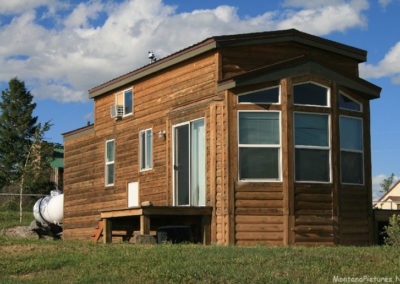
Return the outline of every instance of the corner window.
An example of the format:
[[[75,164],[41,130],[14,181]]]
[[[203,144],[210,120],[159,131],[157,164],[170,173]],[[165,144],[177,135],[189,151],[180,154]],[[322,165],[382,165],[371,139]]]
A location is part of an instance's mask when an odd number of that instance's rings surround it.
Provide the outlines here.
[[[348,96],[343,94],[340,94],[339,97],[339,108],[342,109],[361,112],[362,111],[362,107],[361,103],[360,103]]]
[[[122,106],[123,108],[123,116],[129,115],[132,114],[133,110],[133,94],[132,89],[128,89],[116,95],[116,105]]]
[[[330,182],[330,148],[329,119],[329,115],[323,114],[295,113],[294,116],[294,128],[295,150],[295,180],[305,182]]]
[[[244,103],[263,104],[279,104],[280,98],[279,100],[280,94],[280,89],[279,85],[274,87],[268,88],[255,91],[242,94],[238,96],[238,103]]]
[[[146,130],[140,131],[139,135],[140,143],[140,169],[141,171],[148,170],[152,168],[152,129],[148,129]]]
[[[107,142],[106,140],[105,159],[105,182],[106,186],[112,186],[114,183],[114,174],[115,154],[115,141],[113,140],[108,140]]]
[[[262,180],[279,181],[281,178],[280,154],[281,150],[280,125],[280,112],[258,111],[241,111],[238,113],[239,135],[238,139],[239,145],[238,153],[239,155],[239,180],[253,180],[257,181]]]
[[[317,84],[312,82],[297,84],[293,86],[293,96],[294,104],[301,105],[317,106],[328,107],[329,103],[328,88]]]
[[[340,137],[341,159],[341,182],[347,184],[364,184],[363,149],[363,124],[362,119],[358,118],[344,116],[340,116]]]

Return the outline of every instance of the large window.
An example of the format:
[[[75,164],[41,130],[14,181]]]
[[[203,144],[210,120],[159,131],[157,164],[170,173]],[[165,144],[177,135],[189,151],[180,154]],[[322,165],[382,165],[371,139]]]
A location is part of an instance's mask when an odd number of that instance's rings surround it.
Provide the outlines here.
[[[114,174],[115,154],[115,141],[113,140],[108,140],[107,142],[106,140],[105,163],[105,182],[106,186],[110,186],[114,184]]]
[[[133,110],[133,96],[132,89],[128,89],[116,95],[116,104],[120,106],[123,106],[123,114],[124,116],[132,114]]]
[[[139,135],[140,141],[140,169],[141,171],[148,170],[152,168],[152,129],[146,129],[148,130],[140,131]]]
[[[305,83],[297,84],[293,86],[293,96],[294,104],[301,105],[318,106],[329,107],[329,89],[325,87],[312,82],[307,82]]]
[[[276,87],[272,87],[255,91],[250,92],[242,94],[238,96],[238,103],[243,103],[264,104],[278,104],[280,99],[280,87],[278,86],[274,86]]]
[[[239,180],[265,180],[278,181],[281,179],[280,152],[281,147],[280,128],[280,112],[266,111],[241,111],[238,113],[239,133]]]
[[[364,184],[363,150],[363,126],[362,119],[353,117],[341,116],[340,119],[340,136],[341,158],[341,179],[342,183],[351,184]]]
[[[294,116],[295,162],[295,177],[296,181],[313,182],[330,182],[330,146],[329,123],[329,115],[325,114],[295,113]]]

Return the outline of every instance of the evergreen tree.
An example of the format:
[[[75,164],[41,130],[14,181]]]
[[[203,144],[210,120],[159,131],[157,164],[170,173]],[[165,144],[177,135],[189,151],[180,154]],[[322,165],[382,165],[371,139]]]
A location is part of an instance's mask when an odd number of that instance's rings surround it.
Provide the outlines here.
[[[396,178],[394,173],[392,173],[389,177],[385,178],[381,184],[380,182],[381,192],[384,193],[388,192],[391,188],[392,185]]]
[[[32,115],[36,105],[33,101],[33,96],[27,90],[23,81],[19,81],[16,77],[9,81],[9,86],[6,90],[2,91],[0,106],[1,113],[0,116],[0,189],[4,186],[18,182],[21,176],[28,152],[31,146],[32,140],[36,130],[38,117]]]

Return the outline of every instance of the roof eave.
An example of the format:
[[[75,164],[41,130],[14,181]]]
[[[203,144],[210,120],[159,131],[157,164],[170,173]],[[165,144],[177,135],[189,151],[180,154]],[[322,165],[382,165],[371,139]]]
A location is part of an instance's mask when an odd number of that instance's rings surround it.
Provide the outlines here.
[[[279,80],[286,77],[290,77],[311,74],[317,74],[336,81],[341,85],[348,88],[356,90],[363,94],[369,99],[375,99],[380,97],[381,88],[371,83],[360,78],[350,78],[336,72],[313,61],[309,61],[305,58],[298,57],[281,63],[282,64],[276,64],[245,73],[219,82],[218,87],[218,91],[222,91],[238,87],[242,87],[269,81]]]
[[[134,81],[138,80],[154,73],[160,71],[177,64],[194,57],[215,49],[217,45],[214,40],[207,40],[201,44],[191,47],[193,48],[186,49],[181,52],[168,57],[162,59],[151,64],[126,74],[122,76],[110,81],[100,85],[89,90],[89,98],[93,98],[111,91],[118,88],[122,87]]]

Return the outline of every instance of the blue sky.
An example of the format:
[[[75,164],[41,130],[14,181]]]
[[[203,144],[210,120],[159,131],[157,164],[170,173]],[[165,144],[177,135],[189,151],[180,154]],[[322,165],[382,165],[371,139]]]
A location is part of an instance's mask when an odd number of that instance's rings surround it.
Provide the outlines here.
[[[399,123],[400,87],[400,34],[399,30],[400,0],[283,0],[279,1],[253,0],[242,1],[204,0],[183,1],[173,0],[124,0],[116,1],[15,0],[0,2],[0,90],[4,90],[9,80],[15,76],[24,81],[37,102],[36,114],[41,121],[51,121],[53,126],[46,136],[49,141],[62,143],[62,133],[84,126],[93,119],[93,103],[88,99],[87,90],[106,81],[147,64],[147,50],[154,50],[158,57],[162,57],[214,35],[231,34],[294,28],[319,36],[364,49],[368,51],[368,61],[360,66],[360,76],[382,87],[381,99],[371,101],[371,113],[373,180],[375,192],[383,178],[393,173],[400,177],[400,127]]]

